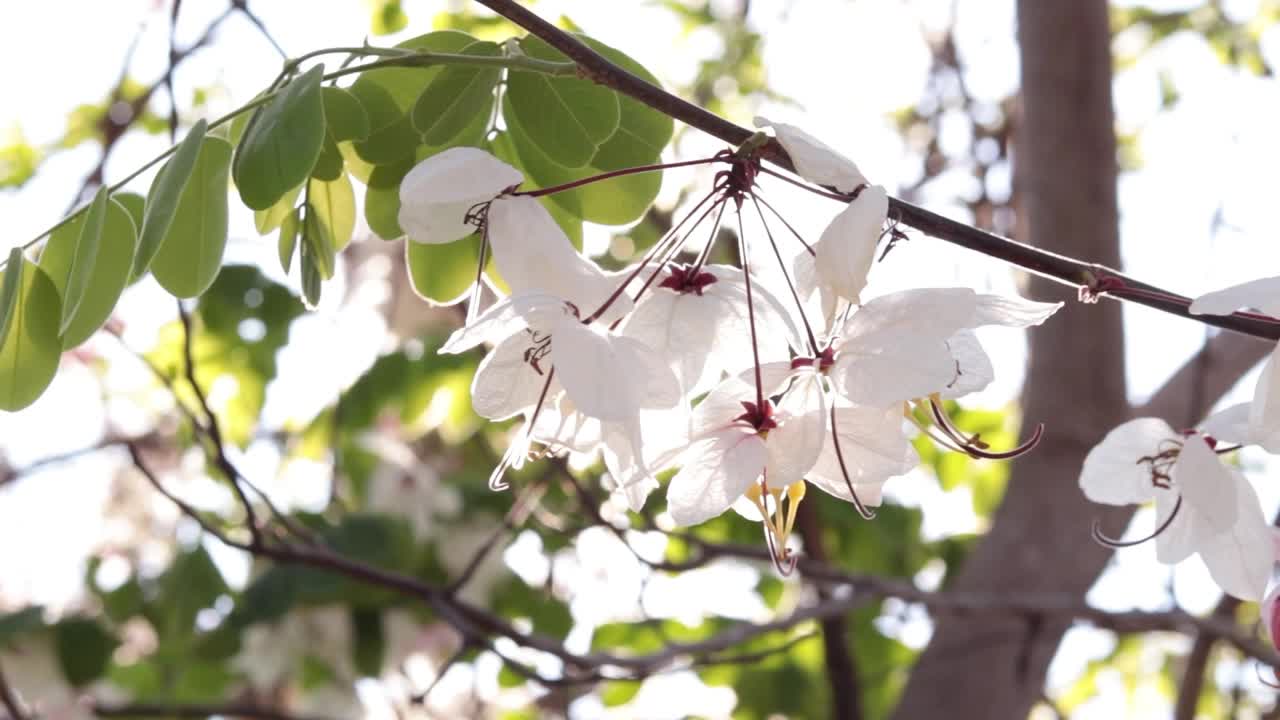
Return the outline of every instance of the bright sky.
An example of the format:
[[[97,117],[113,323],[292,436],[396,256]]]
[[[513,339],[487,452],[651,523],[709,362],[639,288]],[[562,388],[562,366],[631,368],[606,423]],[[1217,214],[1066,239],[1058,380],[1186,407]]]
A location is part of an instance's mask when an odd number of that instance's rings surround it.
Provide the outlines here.
[[[1205,41],[1187,33],[1164,42],[1116,78],[1117,124],[1122,133],[1140,132],[1144,168],[1120,182],[1125,270],[1137,277],[1192,295],[1254,277],[1275,274],[1280,254],[1270,180],[1280,155],[1273,119],[1280,116],[1280,85],[1221,67]],[[930,62],[920,28],[940,28],[955,6],[968,85],[981,99],[1001,99],[1018,81],[1012,0],[806,0],[753,0],[750,22],[768,30],[764,50],[771,85],[799,103],[745,108],[733,120],[748,125],[753,114],[800,125],[856,159],[866,175],[894,190],[908,172],[905,144],[884,117],[919,98]],[[155,0],[46,0],[0,5],[0,66],[5,68],[6,101],[0,107],[0,137],[20,131],[37,146],[59,138],[73,106],[99,100],[120,74],[120,62],[140,22],[145,23],[130,74],[146,83],[163,71],[167,47],[167,11]],[[88,459],[36,474],[0,494],[0,547],[41,547],[40,553],[0,553],[0,597],[61,604],[81,583],[80,561],[102,536],[102,508],[112,484],[100,460]],[[332,302],[341,292],[328,290],[321,311],[296,323],[265,411],[271,426],[309,417],[387,348],[377,287],[340,309]],[[124,402],[103,402],[95,373],[68,361],[43,399],[19,415],[0,416],[0,446],[14,465],[95,442],[108,416],[124,430],[145,428],[151,415]],[[565,13],[589,33],[631,54],[669,83],[687,82],[697,58],[715,56],[719,42],[709,31],[678,39],[679,23],[651,3],[547,0],[536,6],[546,18]],[[246,21],[237,17],[225,25],[214,47],[185,63],[176,78],[180,101],[188,104],[194,88],[216,86],[210,114],[214,117],[247,100],[273,78],[281,60]],[[1163,607],[1170,578],[1178,601],[1194,611],[1211,607],[1217,597],[1202,565],[1188,561],[1171,574],[1146,546],[1123,551],[1089,599],[1105,607]],[[1014,277],[1000,264],[929,239],[910,241],[872,275],[873,294],[909,286],[960,284],[992,291],[1014,291]],[[0,194],[6,246],[25,242],[59,218],[98,154],[88,145],[54,156],[26,188]],[[1199,325],[1140,308],[1127,308],[1127,366],[1133,399],[1147,397],[1205,337]],[[368,23],[366,7],[355,1],[326,3],[322,14],[302,0],[252,4],[289,53],[362,42]],[[897,501],[924,506],[927,533],[936,536],[976,529],[966,493],[945,493],[923,477],[900,482]],[[120,308],[132,347],[146,350],[159,326],[172,318],[171,303],[150,279],[128,293]],[[993,408],[1015,397],[1022,378],[1023,342],[1018,332],[992,331],[981,335],[996,362],[998,382],[971,402]],[[1112,645],[1106,633],[1078,630],[1073,632],[1049,680],[1059,690]],[[274,243],[259,242],[245,211],[233,220],[231,256],[276,273]],[[167,146],[165,139],[138,137],[123,142],[107,167],[107,180],[118,179]],[[113,393],[139,393],[149,379],[108,341],[91,341],[90,348],[119,360],[107,383]],[[1108,716],[1157,717],[1168,711],[1162,700],[1125,708],[1123,692],[1103,692],[1089,711]],[[181,45],[225,6],[220,0],[184,0]],[[832,213],[829,205],[779,192],[790,217],[809,217],[816,229]],[[261,477],[278,474],[279,458],[267,447],[254,447],[244,461]],[[443,0],[405,2],[416,35]],[[1160,109],[1159,73],[1170,76],[1182,100],[1171,112]],[[689,158],[719,146],[692,135],[678,153]],[[1251,18],[1259,2],[1236,0],[1224,3],[1235,18]],[[1280,487],[1256,484],[1269,510],[1280,504]],[[1280,32],[1265,35],[1266,58],[1280,61]],[[963,218],[964,210],[939,197],[934,209]],[[688,176],[672,172],[663,195],[667,198]],[[909,634],[922,643],[929,629],[923,620]],[[1245,466],[1266,469],[1264,458],[1246,454]],[[1133,532],[1145,531],[1152,519],[1144,511]],[[243,576],[246,568],[226,559],[229,574]],[[1162,10],[1184,7],[1189,3],[1148,2]],[[146,175],[133,188],[145,192]]]

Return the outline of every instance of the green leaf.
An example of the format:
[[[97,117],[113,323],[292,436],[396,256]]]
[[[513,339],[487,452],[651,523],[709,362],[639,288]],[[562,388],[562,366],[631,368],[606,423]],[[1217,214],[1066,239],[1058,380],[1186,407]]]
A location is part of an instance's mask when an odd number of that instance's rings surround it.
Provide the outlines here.
[[[61,287],[62,301],[59,335],[65,334],[74,321],[84,299],[95,265],[101,243],[108,199],[108,188],[101,185],[84,214],[71,263],[68,269],[66,278]]]
[[[308,307],[314,309],[320,303],[323,276],[310,243],[306,242],[307,234],[304,230],[304,239],[300,251],[300,264],[301,282],[305,301]]]
[[[296,201],[304,185],[300,184],[283,196],[271,207],[265,210],[254,211],[255,226],[260,235],[265,235],[280,227],[281,223],[295,210]]]
[[[5,273],[0,285],[0,339],[4,338],[9,329],[17,302],[19,288],[21,284],[21,276],[23,260],[22,248],[15,246],[10,251],[5,267]]]
[[[138,193],[128,192],[119,192],[112,195],[112,199],[122,207],[128,214],[136,230],[140,231],[144,220],[146,205],[146,198]]]
[[[336,180],[329,182],[313,179],[309,181],[307,200],[309,207],[307,216],[321,227],[329,239],[333,252],[341,251],[351,240],[355,225],[355,207],[354,194],[350,181],[345,174],[341,174]],[[331,268],[326,278],[332,275]]]
[[[661,187],[662,172],[629,174],[546,196],[570,214],[588,221],[609,225],[623,225],[642,217],[656,197]],[[574,170],[563,167],[549,158],[525,132],[524,128],[512,115],[507,114],[508,135],[519,159],[519,164],[532,184],[538,187],[551,187],[605,172],[592,166]]]
[[[457,65],[445,67],[417,99],[411,111],[412,124],[422,136],[423,142],[430,145],[444,145],[461,133],[474,119],[477,114],[486,115],[491,112],[494,100],[493,91],[502,74],[499,68]],[[461,54],[474,56],[499,57],[502,51],[494,42],[475,42],[462,49]]]
[[[193,550],[178,555],[160,579],[157,602],[162,610],[162,620],[156,629],[162,638],[169,640],[188,638],[196,633],[196,617],[201,610],[211,607],[219,596],[229,591],[225,581],[211,557],[203,546],[197,545]]]
[[[281,267],[285,274],[289,272],[297,243],[299,231],[299,212],[295,210],[286,217],[280,226],[278,241],[278,250]]]
[[[555,196],[563,193],[538,198],[539,202],[545,207],[568,237],[575,248],[581,251],[583,246],[583,228],[581,203],[574,191],[566,191],[569,195],[567,201],[563,198],[558,202]],[[522,171],[527,181],[522,185],[527,189],[535,189],[542,186],[533,180],[531,174],[522,162],[509,131],[497,134],[489,144],[490,149],[498,158]],[[564,205],[569,205],[573,210],[566,209]]]
[[[317,65],[289,83],[254,114],[237,149],[233,171],[234,179],[244,205],[256,210],[267,210],[293,188],[306,180],[315,165],[325,138],[325,109],[320,86],[324,70],[322,65]]]
[[[580,168],[588,165],[600,146],[614,134],[620,123],[619,97],[612,90],[586,79],[570,77],[552,77],[538,72],[514,70],[509,73],[507,97],[510,101],[510,111],[540,149],[553,161],[568,168]],[[536,58],[552,60],[565,60],[564,56],[536,37],[527,36],[520,41],[524,53]]]
[[[57,330],[60,314],[60,300],[56,287],[43,271],[35,264],[21,259],[21,282],[7,331],[0,343],[0,410],[15,411],[30,405],[44,392],[56,373],[62,346]]]
[[[475,279],[478,260],[479,238],[474,234],[466,238],[449,244],[426,244],[406,241],[406,262],[412,287],[419,296],[433,305],[451,305],[465,299]]]
[[[134,259],[131,275],[138,278],[150,267],[164,240],[170,236],[170,226],[177,212],[179,203],[201,151],[208,124],[202,119],[196,123],[154,179],[148,193],[143,221],[139,233],[138,249]]]
[[[106,671],[112,654],[120,642],[96,622],[82,618],[71,618],[55,625],[55,644],[59,663],[68,683],[75,687],[82,687],[102,676]]]
[[[382,68],[365,72],[350,86],[350,91],[361,104],[368,116],[370,129],[367,139],[356,142],[354,148],[359,157],[372,164],[392,164],[412,155],[422,139],[407,115],[418,98],[445,66],[426,67]],[[400,43],[395,47],[427,51],[451,53],[458,52],[476,41],[472,36],[454,31],[440,31],[426,34]]]
[[[367,181],[364,208],[365,218],[371,230],[384,240],[396,240],[404,235],[398,221],[400,206],[399,185],[414,165],[413,158],[398,164],[378,166],[374,168]]]
[[[136,227],[129,211],[118,202],[119,196],[110,199],[106,204],[96,261],[91,267],[87,286],[83,291],[81,307],[72,323],[62,334],[62,346],[67,349],[75,347],[84,342],[106,322],[128,282],[136,246]],[[67,295],[67,285],[83,234],[89,216],[83,214],[52,233],[40,257],[39,264],[54,284],[65,304]]]
[[[620,106],[620,121],[618,130],[599,148],[590,165],[598,170],[607,171],[655,163],[674,133],[674,121],[668,116],[631,97],[616,93]],[[624,69],[657,87],[661,87],[661,83],[641,64],[625,54],[592,38],[579,36],[584,43]]]
[[[370,123],[367,113],[353,94],[342,88],[326,86],[322,88],[322,96],[326,126],[326,134],[338,142],[366,139],[370,132]]]
[[[171,223],[151,266],[153,274],[161,286],[177,297],[186,298],[198,296],[212,284],[220,269],[228,231],[228,174],[232,153],[230,144],[220,138],[210,136],[203,143],[187,183],[176,206]]]
[[[371,32],[375,35],[385,35],[394,33],[404,29],[408,25],[409,19],[402,9],[400,0],[373,0],[371,14]]]

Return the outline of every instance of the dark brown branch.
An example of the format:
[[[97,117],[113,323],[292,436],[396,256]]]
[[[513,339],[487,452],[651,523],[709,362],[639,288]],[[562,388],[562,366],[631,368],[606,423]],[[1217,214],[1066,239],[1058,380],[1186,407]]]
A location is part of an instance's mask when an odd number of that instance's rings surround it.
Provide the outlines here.
[[[1241,316],[1191,316],[1187,308],[1189,298],[1134,279],[1103,265],[1085,262],[1030,246],[980,230],[896,198],[890,197],[890,214],[902,224],[944,241],[987,255],[1076,288],[1129,301],[1210,325],[1269,340],[1280,340],[1280,324]],[[631,97],[669,116],[733,145],[743,144],[753,132],[663,90],[616,65],[569,34],[546,21],[513,0],[476,0],[548,43],[578,64],[583,73],[594,81]],[[763,149],[762,156],[782,168],[794,171],[792,161],[777,142],[769,142]]]

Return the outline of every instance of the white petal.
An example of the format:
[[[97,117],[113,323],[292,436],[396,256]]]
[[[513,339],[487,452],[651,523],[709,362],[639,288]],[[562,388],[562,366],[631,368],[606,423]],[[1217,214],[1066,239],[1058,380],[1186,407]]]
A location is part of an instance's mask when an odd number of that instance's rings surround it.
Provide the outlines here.
[[[1259,444],[1269,452],[1280,453],[1280,378],[1275,377],[1280,373],[1280,362],[1276,361],[1280,354],[1279,343],[1263,366],[1255,388],[1249,414],[1250,439]]]
[[[1274,562],[1270,528],[1263,515],[1257,495],[1248,481],[1239,473],[1233,470],[1231,474],[1234,478],[1237,521],[1229,530],[1210,539],[1200,547],[1200,554],[1213,578],[1226,593],[1247,601],[1256,601],[1262,599]]]
[[[558,382],[554,382],[548,397],[531,432],[534,441],[584,454],[590,454],[601,445],[604,429],[601,422],[578,411],[560,387]]]
[[[799,175],[812,183],[829,186],[846,193],[868,182],[854,163],[804,131],[792,125],[781,123],[773,123],[762,117],[756,117],[755,122],[756,127],[772,127],[776,138],[791,158]]]
[[[862,348],[849,344],[838,354],[830,373],[837,392],[854,404],[880,407],[921,397],[944,390],[956,380],[956,364],[944,339],[920,338],[906,336],[898,344],[865,354],[861,352]]]
[[[490,203],[487,219],[489,242],[497,269],[514,293],[539,292],[554,295],[576,305],[583,317],[595,311],[621,283],[579,253],[546,209],[537,199],[527,196],[504,196]],[[618,303],[629,308],[630,300],[621,296]]]
[[[517,185],[524,179],[519,171],[482,150],[472,147],[454,147],[427,158],[410,170],[400,185],[401,206],[398,218],[401,227],[412,241],[424,243],[448,243],[475,232],[475,228],[464,222],[465,215],[474,205],[490,200],[507,188]]]
[[[515,304],[509,298],[500,301],[488,309],[467,325],[453,332],[438,352],[442,354],[458,354],[485,343],[495,343],[523,329],[526,323],[519,313]]]
[[[607,468],[615,483],[615,492],[621,493],[632,511],[640,512],[648,495],[659,486],[648,464],[644,462],[641,451],[648,449],[642,441],[639,418],[633,421],[622,423],[606,423],[602,454]]]
[[[756,398],[754,388],[735,377],[730,376],[720,383],[694,407],[691,423],[691,438],[695,440],[720,431],[735,424],[735,418],[743,414],[744,410],[742,403],[746,401],[755,402]]]
[[[769,432],[766,442],[768,453],[765,480],[773,487],[781,487],[802,480],[813,466],[822,450],[827,432],[826,407],[821,378],[814,372],[798,374],[791,388],[781,397],[776,416],[780,425]]]
[[[877,297],[863,304],[846,322],[841,331],[843,344],[860,347],[865,351],[897,346],[904,337],[943,341],[962,329],[972,327],[978,300],[978,295],[968,288],[922,288],[896,292]]]
[[[1250,403],[1240,403],[1224,409],[1208,417],[1200,424],[1199,429],[1202,433],[1223,442],[1238,444],[1252,444],[1252,434],[1249,422],[1249,418],[1251,407]]]
[[[1204,543],[1204,536],[1199,529],[1201,521],[1184,501],[1175,518],[1169,523],[1170,515],[1177,506],[1178,494],[1175,489],[1156,488],[1155,492],[1156,508],[1157,514],[1155,528],[1165,528],[1156,538],[1156,554],[1158,561],[1175,565],[1200,550]]]
[[[618,371],[624,362],[619,356],[618,348],[607,335],[570,319],[555,329],[552,335],[550,357],[555,369],[557,378],[578,409],[587,415],[605,421],[621,421],[634,418],[639,411],[642,379],[618,375]]]
[[[1016,296],[1006,296],[990,294],[979,294],[976,299],[973,319],[968,327],[978,327],[992,325],[1019,328],[1039,325],[1063,307],[1063,302],[1048,303],[1033,301]]]
[[[1163,444],[1178,437],[1167,423],[1157,418],[1139,418],[1127,422],[1111,430],[1086,456],[1079,480],[1082,491],[1093,502],[1114,505],[1141,504],[1156,496],[1156,489],[1153,485],[1150,465],[1138,462],[1140,458],[1155,455]]]
[[[532,343],[527,333],[517,333],[498,344],[481,362],[474,375],[471,387],[472,406],[477,414],[491,420],[500,420],[508,418],[533,407],[537,402],[547,381],[546,375],[538,373],[525,359],[525,353]],[[549,370],[549,366],[543,368],[543,374]]]
[[[839,439],[839,454],[833,441],[826,443],[818,460],[807,476],[810,482],[824,491],[846,501],[852,501],[848,485],[853,482],[860,502],[864,504],[879,504],[879,488],[888,478],[906,473],[918,464],[919,459],[903,430],[902,408],[896,406],[888,409],[865,407],[838,407],[835,412],[836,435]],[[875,503],[869,501],[868,496],[874,496]]]
[[[669,510],[676,524],[682,526],[694,525],[719,515],[729,508],[763,472],[767,454],[764,441],[756,434],[735,429],[728,429],[711,435],[693,444],[686,453],[683,466],[670,482],[667,495]]]
[[[1194,315],[1229,315],[1239,310],[1255,308],[1272,317],[1280,316],[1280,277],[1269,277],[1248,282],[1204,294],[1194,300],[1190,306],[1190,313]]]
[[[944,398],[957,398],[982,390],[994,380],[994,370],[990,358],[972,331],[962,330],[948,339],[946,343],[955,366],[955,377],[940,394]]]
[[[682,388],[689,394],[699,394],[719,380],[719,369],[708,362],[714,343],[722,304],[714,297],[679,294],[664,288],[653,288],[635,307],[622,331],[625,336],[637,339],[666,359]]]
[[[816,271],[820,283],[836,295],[854,303],[858,301],[876,254],[876,248],[888,211],[888,197],[883,187],[874,186],[866,189],[832,220],[814,247]]]
[[[609,338],[613,346],[617,363],[616,378],[639,386],[638,406],[642,408],[660,409],[673,407],[683,399],[680,384],[662,356],[639,340],[610,333]]]
[[[1237,522],[1237,510],[1236,485],[1232,476],[1233,471],[1223,464],[1201,436],[1193,435],[1186,438],[1172,474],[1175,487],[1182,497],[1184,504],[1183,510],[1194,512],[1197,519],[1197,533],[1207,537],[1227,531]]]

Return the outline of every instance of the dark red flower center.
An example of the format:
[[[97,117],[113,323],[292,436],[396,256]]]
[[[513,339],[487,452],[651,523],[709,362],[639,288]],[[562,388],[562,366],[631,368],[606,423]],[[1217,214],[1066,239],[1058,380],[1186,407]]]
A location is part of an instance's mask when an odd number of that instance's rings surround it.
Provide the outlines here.
[[[745,411],[742,415],[736,417],[734,421],[745,421],[753,426],[757,432],[766,432],[777,427],[777,423],[774,419],[774,410],[771,401],[765,400],[762,406],[758,406],[755,402],[747,401],[740,401]]]
[[[718,280],[711,272],[701,271],[690,265],[677,264],[669,267],[670,274],[658,286],[670,289],[678,293],[694,293],[701,297],[705,288]]]

